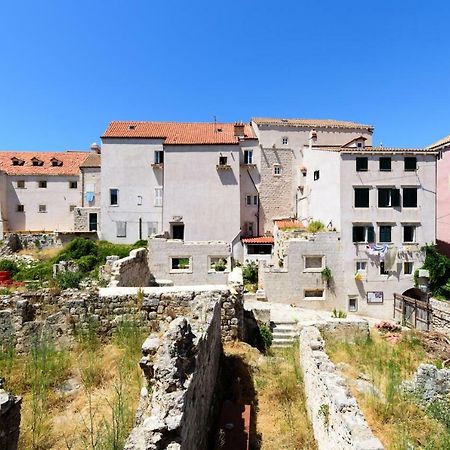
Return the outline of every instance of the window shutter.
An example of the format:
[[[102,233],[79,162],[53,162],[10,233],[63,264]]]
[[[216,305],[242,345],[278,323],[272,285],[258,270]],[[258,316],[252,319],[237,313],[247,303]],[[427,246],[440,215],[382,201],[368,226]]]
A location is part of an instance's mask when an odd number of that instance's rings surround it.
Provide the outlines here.
[[[357,228],[354,225],[352,230],[353,232],[353,234],[352,241],[355,242],[359,241],[358,240]]]
[[[398,189],[392,189],[391,192],[391,203],[392,207],[396,207],[400,206],[400,190]]]
[[[375,234],[374,227],[372,226],[368,226],[367,229],[367,242],[370,243],[374,243],[375,241]]]

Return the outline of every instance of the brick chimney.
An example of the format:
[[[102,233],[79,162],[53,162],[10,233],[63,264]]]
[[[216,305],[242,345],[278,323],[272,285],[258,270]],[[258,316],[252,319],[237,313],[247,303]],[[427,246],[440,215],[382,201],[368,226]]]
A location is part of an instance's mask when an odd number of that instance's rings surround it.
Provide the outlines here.
[[[244,137],[245,133],[245,124],[242,122],[235,122],[234,127],[234,136],[237,137]]]

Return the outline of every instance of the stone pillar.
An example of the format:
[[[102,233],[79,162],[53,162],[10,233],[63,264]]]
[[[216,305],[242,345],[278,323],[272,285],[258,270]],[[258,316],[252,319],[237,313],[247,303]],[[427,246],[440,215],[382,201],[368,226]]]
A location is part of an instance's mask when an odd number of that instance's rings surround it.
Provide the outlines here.
[[[20,412],[22,399],[11,394],[2,389],[0,384],[0,449],[5,450],[15,450],[18,448],[21,414]]]

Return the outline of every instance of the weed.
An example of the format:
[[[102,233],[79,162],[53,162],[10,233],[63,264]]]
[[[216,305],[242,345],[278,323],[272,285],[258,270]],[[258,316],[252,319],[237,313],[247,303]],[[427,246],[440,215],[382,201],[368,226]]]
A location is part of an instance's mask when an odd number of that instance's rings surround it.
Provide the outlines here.
[[[273,334],[271,330],[267,325],[263,324],[259,325],[259,332],[262,343],[264,353],[265,352],[267,352],[270,347],[271,347],[273,339]]]
[[[254,284],[258,282],[258,266],[256,262],[253,261],[248,263],[244,266],[242,271],[244,284]]]
[[[79,288],[80,283],[83,278],[83,273],[80,271],[73,272],[71,271],[67,271],[60,274],[56,277],[56,282],[60,289]]]
[[[338,310],[335,307],[332,311],[332,317],[335,318],[346,318],[347,316],[347,315],[344,311]]]
[[[321,404],[319,408],[319,416],[320,414],[323,418],[324,424],[327,429],[328,429],[329,425],[329,405],[327,404]]]
[[[314,220],[309,223],[307,227],[307,231],[311,233],[316,233],[324,230],[325,229],[325,225],[320,221],[318,220]]]

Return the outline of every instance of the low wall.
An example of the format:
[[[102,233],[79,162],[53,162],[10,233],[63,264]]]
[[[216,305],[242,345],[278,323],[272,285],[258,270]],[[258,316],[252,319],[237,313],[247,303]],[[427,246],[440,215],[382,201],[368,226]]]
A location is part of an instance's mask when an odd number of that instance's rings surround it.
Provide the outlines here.
[[[310,326],[303,329],[300,334],[300,361],[304,379],[307,408],[310,419],[313,426],[314,434],[319,450],[337,449],[342,450],[380,450],[384,448],[379,440],[374,436],[356,402],[346,386],[343,378],[336,373],[336,369],[324,350],[324,342],[318,328]]]
[[[21,416],[21,398],[12,395],[0,387],[0,449],[5,450],[15,450],[18,448],[18,444]]]
[[[212,301],[205,304],[204,317],[196,320],[180,317],[172,321],[163,336],[151,335],[142,346],[144,356],[141,360],[141,366],[151,389],[151,396],[145,388],[142,396],[136,425],[130,434],[125,446],[128,450],[148,450],[171,449],[202,450],[208,448],[211,430],[217,412],[213,400],[216,389],[221,351],[221,324],[220,303]]]
[[[111,270],[111,276],[108,287],[141,287],[153,285],[153,277],[149,269],[147,257],[147,250],[144,248],[140,248],[131,251],[129,256],[118,260],[113,263]]]
[[[433,330],[441,332],[445,334],[450,335],[450,301],[442,301],[432,298],[430,300],[430,304],[433,309],[432,316],[432,328]]]

